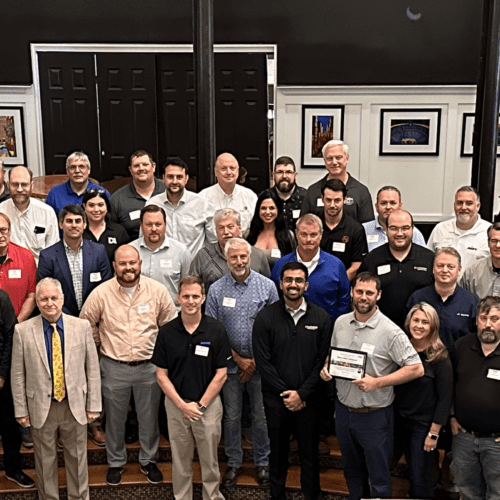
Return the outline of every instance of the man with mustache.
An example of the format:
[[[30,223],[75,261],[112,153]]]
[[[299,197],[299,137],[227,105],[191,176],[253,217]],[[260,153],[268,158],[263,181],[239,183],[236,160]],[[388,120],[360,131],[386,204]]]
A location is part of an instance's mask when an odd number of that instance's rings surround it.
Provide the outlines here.
[[[453,436],[453,456],[456,469],[456,479],[462,498],[473,500],[482,500],[500,496],[500,393],[500,296],[487,296],[479,302],[477,310],[477,333],[472,333],[456,341],[456,352],[453,358],[455,373],[454,412],[450,419]]]
[[[478,212],[481,205],[479,195],[473,187],[469,186],[463,186],[455,193],[454,208],[456,217],[440,223],[435,226],[429,238],[427,246],[431,250],[435,252],[438,248],[447,247],[453,247],[459,252],[461,257],[463,271],[476,262],[476,260],[487,257],[489,253],[486,235],[486,231],[491,224],[480,217]]]

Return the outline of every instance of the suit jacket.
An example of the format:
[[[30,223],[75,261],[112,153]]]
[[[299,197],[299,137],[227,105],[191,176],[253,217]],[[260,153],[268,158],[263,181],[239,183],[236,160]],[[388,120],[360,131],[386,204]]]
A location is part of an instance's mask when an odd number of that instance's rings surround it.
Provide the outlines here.
[[[16,325],[15,329],[12,356],[11,381],[16,419],[29,415],[32,427],[40,429],[46,421],[52,401],[53,385],[44,338],[42,317],[41,315]],[[82,425],[87,423],[86,411],[95,412],[101,411],[101,383],[98,357],[89,321],[63,314],[64,340],[64,370],[66,393],[71,411],[76,420]]]
[[[72,277],[63,241],[60,241],[55,244],[41,251],[38,267],[38,280],[48,276],[59,280],[63,289],[64,297],[63,312],[75,316],[79,316],[80,310],[77,304]],[[112,272],[106,252],[105,247],[101,244],[93,242],[89,240],[83,239],[83,282],[82,305],[94,288],[112,277]]]

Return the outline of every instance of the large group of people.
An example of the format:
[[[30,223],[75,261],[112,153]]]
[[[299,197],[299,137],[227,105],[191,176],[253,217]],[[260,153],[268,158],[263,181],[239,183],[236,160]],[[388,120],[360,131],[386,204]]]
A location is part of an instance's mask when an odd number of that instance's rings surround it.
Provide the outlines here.
[[[334,139],[323,146],[326,175],[306,189],[298,185],[294,159],[284,156],[275,161],[272,186],[258,195],[240,184],[239,164],[233,154],[221,153],[214,166],[217,183],[197,193],[187,190],[188,166],[180,157],[169,157],[162,167],[162,181],[155,177],[156,165],[150,153],[138,149],[129,159],[131,182],[112,194],[90,180],[90,159],[82,152],[71,153],[66,162],[68,181],[51,189],[45,203],[32,197],[32,172],[24,165],[0,172],[0,425],[6,478],[28,489],[36,484],[21,468],[21,441],[34,446],[37,485],[40,500],[58,499],[57,447],[63,447],[69,499],[89,500],[86,438],[107,449],[107,484],[119,485],[126,470],[126,430],[131,409],[137,415],[140,470],[153,485],[164,479],[157,464],[161,414],[165,411],[172,456],[173,489],[176,500],[192,499],[192,463],[195,446],[200,459],[204,500],[222,500],[220,485],[235,486],[243,464],[242,421],[249,426],[257,482],[270,490],[272,500],[285,500],[289,449],[295,442],[300,456],[302,491],[308,500],[322,499],[319,471],[320,438],[336,433],[350,500],[392,496],[391,461],[394,450],[404,452],[408,466],[411,498],[433,498],[439,472],[438,447],[453,457],[454,482],[464,500],[500,499],[500,223],[491,224],[479,217],[480,199],[474,187],[459,187],[454,198],[455,217],[436,225],[427,243],[408,212],[402,208],[401,190],[388,184],[378,189],[374,206],[369,189],[348,173],[348,145]],[[220,479],[218,446],[223,433],[228,468]]]

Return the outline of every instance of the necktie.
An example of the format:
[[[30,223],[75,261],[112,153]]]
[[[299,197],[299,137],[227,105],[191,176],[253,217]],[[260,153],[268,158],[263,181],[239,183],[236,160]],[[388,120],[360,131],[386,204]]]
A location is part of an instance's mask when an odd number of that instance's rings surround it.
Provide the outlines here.
[[[62,349],[60,337],[55,323],[50,323],[53,328],[52,343],[52,360],[53,374],[54,398],[59,402],[63,400],[65,396],[64,371],[63,364]]]

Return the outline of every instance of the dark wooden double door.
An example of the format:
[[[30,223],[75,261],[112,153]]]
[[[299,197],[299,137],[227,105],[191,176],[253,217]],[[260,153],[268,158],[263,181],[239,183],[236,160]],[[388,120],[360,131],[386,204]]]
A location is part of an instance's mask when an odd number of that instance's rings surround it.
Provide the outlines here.
[[[189,53],[146,54],[142,53],[69,53],[47,52],[39,54],[40,81],[45,167],[47,174],[64,172],[66,156],[74,151],[84,151],[91,160],[93,177],[102,181],[128,175],[128,159],[133,150],[142,149],[151,152],[161,167],[167,156],[179,156],[187,162],[192,172],[196,172],[196,120],[194,94],[193,56]],[[216,152],[231,151],[248,171],[246,185],[258,192],[269,185],[269,168],[268,95],[266,55],[257,53],[215,53],[216,122]]]

